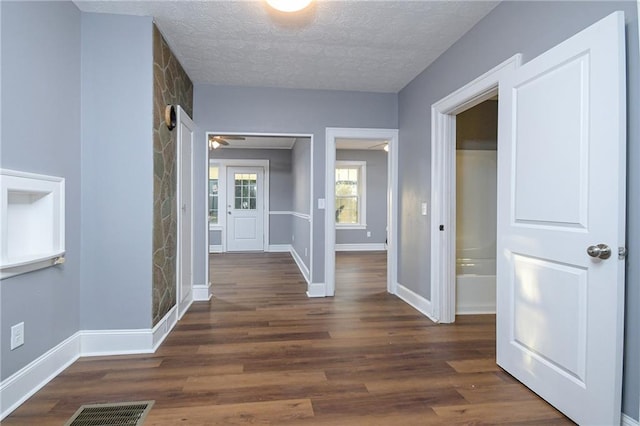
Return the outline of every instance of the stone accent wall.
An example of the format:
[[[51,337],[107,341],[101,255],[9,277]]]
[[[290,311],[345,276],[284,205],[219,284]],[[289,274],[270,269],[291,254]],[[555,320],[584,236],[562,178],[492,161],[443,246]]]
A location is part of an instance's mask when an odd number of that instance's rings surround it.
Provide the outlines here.
[[[153,121],[154,189],[153,246],[153,326],[176,304],[177,208],[176,204],[177,180],[176,153],[177,147],[177,128],[170,132],[164,122],[164,111],[167,104],[180,105],[192,118],[193,100],[193,85],[190,79],[170,49],[159,30],[153,25],[153,59],[154,91],[153,100],[154,104]]]

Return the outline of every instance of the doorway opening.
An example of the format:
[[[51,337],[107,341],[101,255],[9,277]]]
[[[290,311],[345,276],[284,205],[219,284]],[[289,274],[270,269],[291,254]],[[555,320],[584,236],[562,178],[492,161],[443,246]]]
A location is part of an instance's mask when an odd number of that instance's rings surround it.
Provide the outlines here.
[[[387,291],[387,260],[388,198],[387,194],[388,182],[388,139],[367,139],[337,138],[336,145],[335,188],[333,194],[327,196],[333,196],[335,201],[335,217],[336,295],[356,298]]]
[[[456,115],[455,207],[456,225],[456,301],[455,314],[496,314],[496,262],[497,210],[497,142],[498,120],[498,101],[496,96]]]
[[[310,282],[312,267],[312,223],[311,208],[313,135],[295,134],[275,134],[232,132],[206,132],[208,146],[207,241],[208,256],[214,256],[219,253],[266,252],[285,252],[291,254],[305,281]],[[207,270],[207,282],[214,282],[208,277],[216,271]]]
[[[434,321],[444,323],[455,322],[456,306],[456,270],[457,264],[456,223],[458,219],[456,213],[456,116],[486,101],[497,98],[499,80],[521,65],[521,56],[519,53],[438,102],[432,106],[431,153],[431,258],[431,300],[426,313]]]
[[[325,282],[321,292],[309,296],[335,296],[336,272],[336,249],[341,247],[335,243],[344,244],[343,249],[376,248],[376,246],[365,246],[370,239],[373,245],[374,229],[368,229],[369,215],[374,215],[379,218],[385,216],[373,208],[367,208],[368,202],[364,203],[354,182],[358,180],[364,182],[371,173],[367,169],[367,161],[353,159],[353,153],[343,152],[342,148],[353,146],[356,150],[368,152],[376,150],[367,148],[381,148],[382,163],[386,154],[386,163],[387,179],[384,185],[386,202],[375,208],[386,208],[386,236],[378,226],[378,248],[384,249],[386,243],[386,291],[395,295],[397,283],[397,193],[398,130],[394,129],[374,129],[326,128],[325,207],[327,211],[325,215]],[[348,243],[344,240],[337,239],[336,231],[339,227],[346,237],[351,231],[361,238],[360,242]],[[336,184],[338,179],[342,179],[343,194],[336,194]],[[367,219],[363,220],[362,210],[366,210]],[[342,171],[336,170],[339,164]],[[371,232],[371,237],[367,236],[367,232]],[[387,151],[383,150],[386,144]]]

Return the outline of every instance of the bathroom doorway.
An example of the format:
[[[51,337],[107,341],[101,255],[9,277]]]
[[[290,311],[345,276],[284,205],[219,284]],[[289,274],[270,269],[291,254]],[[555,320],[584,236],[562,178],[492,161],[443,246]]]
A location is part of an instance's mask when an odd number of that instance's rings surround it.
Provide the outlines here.
[[[497,209],[497,156],[498,100],[496,96],[456,115],[456,161],[455,165],[456,219],[456,301],[455,314],[496,314],[496,239]]]

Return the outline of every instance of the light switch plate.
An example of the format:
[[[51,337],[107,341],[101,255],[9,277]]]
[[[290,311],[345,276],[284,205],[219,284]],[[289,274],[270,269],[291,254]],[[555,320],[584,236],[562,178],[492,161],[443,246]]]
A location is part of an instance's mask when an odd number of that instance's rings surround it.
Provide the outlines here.
[[[427,214],[427,203],[425,202],[424,201],[421,205],[421,214],[426,216]]]
[[[319,198],[318,201],[318,209],[325,209],[325,199],[323,198]]]

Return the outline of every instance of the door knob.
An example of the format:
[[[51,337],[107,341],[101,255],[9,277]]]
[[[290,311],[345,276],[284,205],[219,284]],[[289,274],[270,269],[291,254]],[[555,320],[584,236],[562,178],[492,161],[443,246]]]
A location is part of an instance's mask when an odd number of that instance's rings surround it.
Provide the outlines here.
[[[593,246],[589,246],[587,249],[587,254],[592,257],[597,258],[604,259],[608,259],[611,255],[611,251],[610,247],[605,244],[600,244]]]

